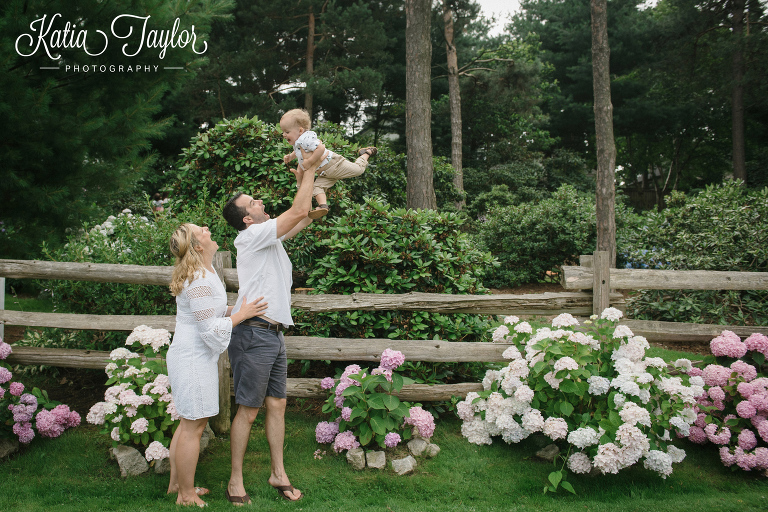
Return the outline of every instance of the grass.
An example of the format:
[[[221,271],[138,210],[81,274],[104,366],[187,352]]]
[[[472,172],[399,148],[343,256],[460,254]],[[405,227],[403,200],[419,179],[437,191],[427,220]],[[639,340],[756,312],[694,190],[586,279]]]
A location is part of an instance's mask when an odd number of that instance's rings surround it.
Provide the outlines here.
[[[13,311],[34,312],[53,312],[54,305],[50,299],[42,299],[34,297],[21,296],[5,292],[5,300],[4,309]]]
[[[322,445],[328,453],[319,460],[312,457],[318,446],[314,439],[314,427],[318,419],[295,407],[287,415],[285,462],[293,483],[307,494],[300,503],[288,503],[268,486],[269,458],[261,420],[257,418],[246,458],[246,487],[254,503],[253,510],[368,511],[602,511],[689,510],[740,511],[768,509],[768,482],[762,475],[731,471],[721,465],[715,449],[680,442],[689,454],[666,481],[639,467],[615,475],[592,477],[569,476],[579,495],[542,495],[544,480],[553,467],[532,458],[538,445],[530,440],[511,446],[496,440],[492,446],[469,445],[460,434],[460,421],[454,418],[440,419],[433,441],[441,447],[441,453],[434,459],[421,461],[414,474],[399,477],[389,470],[354,471],[343,458]],[[172,497],[165,495],[169,476],[151,473],[126,479],[121,478],[116,462],[108,460],[110,441],[85,424],[55,440],[36,440],[21,453],[0,464],[0,510],[17,511],[92,511],[109,510],[121,511],[178,510]],[[223,495],[229,472],[229,439],[216,438],[198,464],[196,483],[212,489],[207,498],[210,510],[233,510]]]

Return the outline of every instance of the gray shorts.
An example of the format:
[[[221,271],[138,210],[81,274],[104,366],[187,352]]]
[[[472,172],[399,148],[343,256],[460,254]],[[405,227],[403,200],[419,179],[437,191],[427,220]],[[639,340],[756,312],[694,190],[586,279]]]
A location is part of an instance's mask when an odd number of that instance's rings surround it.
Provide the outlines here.
[[[240,324],[233,328],[228,353],[232,368],[235,397],[236,404],[257,408],[262,406],[265,396],[280,398],[287,398],[287,359],[283,334],[257,327]]]

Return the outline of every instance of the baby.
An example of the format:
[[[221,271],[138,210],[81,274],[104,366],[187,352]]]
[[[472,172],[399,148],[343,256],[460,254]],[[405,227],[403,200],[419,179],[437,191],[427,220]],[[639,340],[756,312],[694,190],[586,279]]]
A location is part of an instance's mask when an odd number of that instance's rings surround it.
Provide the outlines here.
[[[284,163],[289,164],[294,158],[298,158],[299,166],[303,168],[303,159],[300,148],[310,152],[322,151],[322,161],[317,170],[318,175],[316,179],[313,194],[318,206],[307,215],[313,219],[319,219],[328,213],[326,191],[334,185],[338,180],[361,175],[365,170],[368,164],[368,158],[377,154],[377,148],[373,147],[364,148],[359,150],[359,156],[354,163],[347,160],[341,156],[326,149],[314,131],[310,131],[311,121],[308,112],[302,109],[293,109],[284,114],[280,121],[280,125],[284,139],[294,147],[294,151],[284,156]]]

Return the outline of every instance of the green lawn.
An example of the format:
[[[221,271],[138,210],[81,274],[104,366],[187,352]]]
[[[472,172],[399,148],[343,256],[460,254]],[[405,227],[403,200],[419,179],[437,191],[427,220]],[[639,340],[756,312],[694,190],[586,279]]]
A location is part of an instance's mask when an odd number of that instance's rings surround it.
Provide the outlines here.
[[[49,299],[41,299],[33,297],[23,296],[14,296],[13,294],[6,292],[5,297],[4,309],[13,311],[36,312],[53,312],[53,302]]]
[[[553,466],[532,459],[537,447],[532,441],[510,446],[498,440],[491,447],[470,445],[461,437],[459,419],[439,419],[434,441],[443,449],[437,458],[421,462],[414,475],[398,476],[388,470],[352,470],[343,457],[328,454],[319,460],[312,458],[318,446],[314,439],[314,427],[318,419],[294,408],[287,416],[286,465],[294,484],[307,494],[299,504],[284,501],[268,486],[269,462],[262,424],[257,420],[246,461],[246,487],[254,502],[253,510],[359,511],[514,511],[521,510],[584,511],[747,511],[768,510],[768,480],[761,475],[730,471],[721,465],[714,448],[680,442],[689,454],[666,481],[639,467],[616,475],[593,477],[569,477],[580,495],[542,495],[543,482]],[[122,480],[116,462],[108,460],[109,440],[96,432],[93,426],[82,426],[55,440],[34,440],[30,447],[0,465],[0,511],[85,510],[147,511],[176,509],[173,498],[165,495],[169,476],[151,474]],[[229,443],[227,438],[217,438],[199,462],[196,483],[210,488],[209,510],[233,510],[223,494],[228,477]]]

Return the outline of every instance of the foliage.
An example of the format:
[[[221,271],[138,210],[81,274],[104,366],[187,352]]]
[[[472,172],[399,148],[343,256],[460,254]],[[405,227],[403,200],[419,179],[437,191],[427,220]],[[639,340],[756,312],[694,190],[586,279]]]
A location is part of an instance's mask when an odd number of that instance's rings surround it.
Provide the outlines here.
[[[0,258],[36,256],[41,240],[58,243],[63,239],[65,228],[77,226],[99,211],[99,205],[116,192],[128,189],[150,170],[155,159],[150,142],[162,137],[171,122],[171,114],[159,115],[164,96],[180,87],[203,63],[202,57],[193,53],[191,45],[164,48],[162,61],[157,48],[144,47],[136,56],[128,57],[121,52],[122,44],[109,44],[100,55],[87,55],[79,36],[92,35],[87,44],[97,45],[97,30],[109,32],[113,19],[127,13],[148,17],[148,29],[170,30],[177,18],[181,29],[189,30],[194,24],[199,50],[201,42],[207,39],[212,21],[225,15],[232,6],[231,0],[194,0],[187,2],[152,2],[129,0],[100,1],[36,0],[9,0],[0,5],[0,51],[4,57],[0,80],[0,109],[5,126],[11,126],[0,145],[0,159],[3,163],[3,178],[0,182],[0,219],[18,230],[13,243],[0,243]],[[50,50],[44,43],[44,28],[53,23],[49,29],[54,46]],[[58,45],[55,34],[68,33]],[[64,32],[65,22],[77,25]],[[117,22],[116,30],[129,30]],[[35,22],[47,14],[43,24]],[[139,25],[130,27],[135,35]],[[118,67],[132,70],[119,72]]]
[[[491,256],[476,249],[466,234],[459,231],[462,221],[457,214],[397,209],[390,209],[387,204],[369,197],[363,204],[350,206],[341,217],[329,219],[329,226],[321,235],[311,226],[295,237],[297,246],[311,246],[315,252],[308,282],[318,294],[382,293],[397,294],[411,292],[467,294],[487,293],[480,279],[494,262]],[[326,337],[417,339],[441,339],[456,341],[481,338],[489,321],[481,316],[462,314],[448,315],[424,312],[386,311],[350,311],[346,312],[310,314],[302,312],[295,313],[295,321],[303,334]]]
[[[757,190],[746,189],[737,181],[727,181],[719,185],[712,185],[694,196],[675,191],[668,199],[666,210],[644,212],[641,224],[623,232],[620,245],[626,253],[626,258],[632,267],[678,270],[752,271],[765,272],[768,268],[768,188]],[[704,323],[762,325],[768,323],[768,294],[764,291],[751,291],[643,290],[632,297],[628,303],[628,310],[633,318]]]
[[[101,425],[100,432],[111,437],[113,446],[123,445],[131,443],[146,448],[145,457],[148,461],[167,458],[171,439],[179,418],[172,398],[165,359],[172,338],[165,329],[153,329],[143,325],[135,328],[126,340],[125,345],[131,347],[138,342],[139,353],[123,347],[113,350],[110,355],[111,362],[105,369],[108,376],[105,401],[96,403],[89,412],[86,419],[89,423]]]
[[[393,448],[413,435],[429,440],[434,430],[434,421],[431,415],[423,411],[420,406],[401,401],[396,395],[404,385],[414,383],[411,379],[402,376],[395,371],[405,362],[402,352],[387,349],[382,353],[380,366],[371,372],[356,365],[348,365],[337,382],[332,378],[323,379],[321,386],[331,392],[322,409],[323,413],[331,413],[331,421],[319,423],[316,429],[316,438],[319,443],[333,443],[333,448],[337,452],[375,443],[381,448]]]
[[[12,352],[12,347],[0,339],[0,438],[11,439],[17,438],[22,444],[29,444],[35,436],[35,431],[43,437],[54,438],[60,436],[63,431],[69,428],[79,426],[81,419],[79,414],[59,402],[49,399],[47,392],[34,386],[31,393],[24,393],[25,388],[24,384],[18,381],[12,381],[13,376],[8,365],[4,361]],[[4,387],[7,382],[9,387]]]
[[[406,204],[406,165],[407,157],[405,153],[395,154],[388,144],[378,146],[378,153],[363,175],[345,182],[349,190],[349,199],[356,203],[363,203],[366,197],[374,197],[387,203],[394,208],[404,208]],[[438,208],[442,210],[451,210],[455,202],[461,198],[453,183],[454,172],[449,160],[443,157],[433,157],[433,178]]]
[[[107,218],[104,222],[91,227],[84,225],[82,229],[69,235],[67,245],[54,249],[44,245],[43,252],[49,260],[54,261],[166,266],[173,265],[174,261],[167,244],[171,235],[181,223],[188,222],[209,226],[216,237],[225,231],[220,213],[222,206],[202,200],[189,206],[182,212],[172,203],[173,216],[168,211],[154,215],[152,220],[146,217],[134,215],[128,210]],[[175,303],[166,286],[82,281],[52,280],[46,283],[55,311],[84,314],[129,315],[175,314]],[[66,343],[66,348],[76,348],[105,350],[122,346],[124,335],[116,332],[94,334],[84,331],[74,337],[57,330],[46,330],[46,338],[51,339],[56,343]]]
[[[586,474],[595,469],[602,473],[616,473],[644,459],[644,466],[665,478],[672,473],[672,463],[683,461],[686,452],[671,445],[670,432],[688,435],[690,425],[696,418],[694,397],[702,392],[704,382],[699,378],[673,375],[663,359],[644,357],[648,342],[625,326],[616,324],[623,314],[614,308],[606,308],[600,318],[593,314],[585,328],[578,328],[579,322],[569,314],[561,314],[552,321],[552,328],[541,328],[534,333],[530,325],[516,317],[506,317],[505,324],[494,331],[493,341],[511,343],[503,355],[512,362],[501,370],[489,370],[483,382],[484,391],[468,393],[465,400],[457,404],[458,415],[464,421],[462,432],[469,442],[480,445],[493,443],[491,437],[501,435],[505,443],[518,443],[537,431],[553,440],[568,444],[563,468],[550,475],[545,491],[556,491],[558,484],[573,492],[563,481],[565,464],[573,474]],[[690,368],[690,360],[679,360],[674,364]]]
[[[706,358],[704,363],[710,363],[703,369],[691,368],[688,374],[704,377],[704,392],[697,397],[698,411],[696,421],[688,436],[691,441],[702,444],[709,442],[720,446],[719,453],[723,465],[737,467],[747,471],[768,469],[768,375],[766,361],[768,354],[768,337],[756,332],[742,342],[739,336],[730,331],[724,331],[709,343],[713,355]]]
[[[596,245],[596,223],[594,198],[577,192],[572,186],[563,185],[548,198],[538,201],[491,209],[484,222],[477,223],[477,239],[481,248],[490,252],[500,261],[501,265],[491,271],[486,280],[488,284],[500,287],[540,281],[547,278],[547,272],[557,272],[562,264],[577,264],[579,255],[592,253]],[[637,216],[618,200],[616,206],[617,232],[637,222]]]

